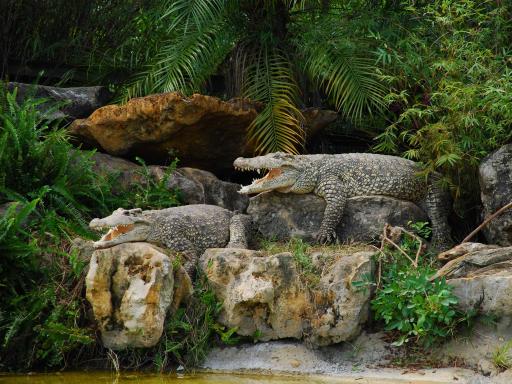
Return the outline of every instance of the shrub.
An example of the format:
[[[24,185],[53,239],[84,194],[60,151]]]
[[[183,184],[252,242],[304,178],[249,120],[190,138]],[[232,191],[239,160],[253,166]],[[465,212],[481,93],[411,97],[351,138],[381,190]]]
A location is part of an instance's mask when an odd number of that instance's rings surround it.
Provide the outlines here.
[[[375,314],[375,318],[384,322],[386,331],[395,331],[397,335],[394,345],[401,345],[411,343],[426,347],[432,346],[445,338],[453,334],[458,323],[469,318],[466,314],[461,313],[456,309],[457,299],[452,293],[452,289],[444,279],[429,280],[435,271],[427,254],[419,257],[420,238],[413,234],[404,232],[400,242],[397,246],[383,245],[378,261],[382,272],[378,279],[376,294],[371,303],[371,307]],[[423,234],[429,234],[430,230],[423,222],[410,225]],[[361,281],[355,285],[365,285]]]

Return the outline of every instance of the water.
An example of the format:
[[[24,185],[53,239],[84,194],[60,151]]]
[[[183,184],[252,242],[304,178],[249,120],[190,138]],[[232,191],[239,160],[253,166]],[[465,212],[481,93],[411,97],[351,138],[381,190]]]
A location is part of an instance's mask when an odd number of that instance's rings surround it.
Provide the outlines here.
[[[179,376],[174,375],[134,374],[124,374],[117,376],[109,372],[65,372],[67,373],[24,375],[4,375],[0,376],[0,384],[260,384],[264,383],[275,384],[297,384],[301,383],[324,384],[340,383],[340,380],[335,380],[330,378],[294,376],[239,375],[213,374],[195,374]]]

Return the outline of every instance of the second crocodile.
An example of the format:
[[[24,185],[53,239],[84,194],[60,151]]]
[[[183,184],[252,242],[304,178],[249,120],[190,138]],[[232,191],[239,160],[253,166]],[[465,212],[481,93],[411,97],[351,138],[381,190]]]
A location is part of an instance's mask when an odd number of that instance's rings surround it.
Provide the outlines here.
[[[94,243],[94,248],[98,249],[107,248],[126,242],[147,242],[182,253],[187,259],[184,266],[187,272],[191,273],[195,266],[197,258],[208,248],[220,248],[224,247],[237,248],[247,248],[248,236],[250,229],[250,217],[246,215],[236,214],[226,209],[214,205],[196,204],[158,210],[126,209],[120,208],[116,210],[108,217],[94,219],[89,223],[90,228],[97,230],[109,229],[107,233],[99,240]]]
[[[414,202],[424,209],[431,220],[433,228],[432,245],[435,250],[443,250],[449,248],[452,243],[447,218],[450,208],[450,195],[436,182],[440,175],[434,174],[427,180],[418,176],[419,167],[417,163],[399,157],[364,153],[353,153],[330,155],[293,155],[278,152],[251,158],[239,158],[234,161],[235,168],[245,170],[269,170],[265,177],[253,181],[251,185],[243,187],[239,192],[243,194],[253,194],[273,191],[298,194],[313,193],[325,199],[326,205],[322,222],[317,235],[317,240],[322,243],[328,243],[336,240],[336,227],[341,219],[347,199],[356,196],[383,195]]]

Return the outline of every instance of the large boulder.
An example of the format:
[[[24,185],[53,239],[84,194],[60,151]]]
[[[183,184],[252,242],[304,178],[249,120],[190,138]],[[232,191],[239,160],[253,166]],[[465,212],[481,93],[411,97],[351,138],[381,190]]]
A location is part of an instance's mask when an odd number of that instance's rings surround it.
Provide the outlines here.
[[[251,156],[255,148],[246,141],[247,129],[257,115],[261,105],[242,99],[236,99],[226,102],[214,97],[196,94],[186,97],[178,93],[163,93],[129,100],[125,105],[109,105],[97,110],[86,119],[76,120],[70,127],[70,133],[82,143],[98,148],[114,156],[133,157],[138,155],[149,163],[160,164],[167,161],[170,153],[180,159],[180,164],[187,167],[199,168],[219,174],[231,173],[233,160],[240,156]],[[305,111],[307,136],[313,135],[336,117],[334,112],[315,109]]]
[[[309,241],[313,241],[320,227],[326,205],[325,200],[313,194],[300,195],[271,192],[251,198],[247,212],[252,216],[258,231],[266,238],[272,238],[276,240],[286,240],[292,237],[299,237]],[[355,241],[366,242],[378,239],[386,223],[396,226],[406,226],[408,222],[424,221],[428,220],[426,214],[414,203],[383,196],[366,196],[348,199],[343,216],[337,228],[338,238],[342,241]]]
[[[154,346],[159,340],[162,334],[166,315],[170,308],[174,309],[192,293],[192,285],[189,277],[179,265],[161,249],[147,243],[125,243],[106,249],[96,250],[92,256],[86,280],[86,296],[92,307],[93,313],[101,334],[102,341],[105,347],[115,350],[129,348],[142,348]]]
[[[192,168],[177,168],[167,182],[166,188],[170,190],[178,189],[181,200],[186,204],[206,204],[217,205],[233,211],[245,212],[249,202],[248,197],[237,193],[240,188],[239,184],[223,181],[219,179],[210,172]],[[114,184],[114,193],[130,190],[136,184],[144,184],[148,181],[143,171],[143,167],[127,160],[97,152],[92,156],[95,171],[99,174],[106,175],[111,175],[117,179]],[[167,168],[163,166],[147,166],[148,176],[156,181],[162,180],[166,173]]]
[[[30,97],[34,97],[48,99],[48,102],[37,107],[43,112],[53,103],[57,102],[61,103],[58,110],[52,117],[57,118],[67,118],[72,119],[88,117],[92,112],[108,103],[112,96],[106,87],[101,86],[85,87],[72,87],[64,88],[11,82],[7,84],[7,89],[11,91],[17,90],[16,98],[19,103]]]
[[[491,246],[475,243],[466,246],[467,252],[445,264],[432,278],[446,278],[448,283],[453,287],[453,292],[458,299],[458,304],[461,310],[466,311],[476,309],[488,314],[499,316],[512,316],[512,247],[504,247],[498,248]],[[464,248],[460,246],[455,248],[453,253],[461,253]]]
[[[266,256],[260,251],[236,249],[208,249],[200,259],[200,266],[217,298],[223,302],[223,309],[217,320],[228,328],[236,328],[238,335],[251,336],[263,341],[288,338],[302,339],[314,346],[321,346],[352,339],[360,333],[361,327],[368,318],[370,294],[369,290],[356,290],[351,283],[360,280],[372,273],[372,251],[361,251],[350,254],[328,253],[312,256],[315,261],[314,270],[305,272],[297,264],[293,255],[287,252]]]
[[[139,156],[151,163],[161,163],[168,160],[170,151],[179,158],[182,165],[218,172],[222,172],[232,168],[233,159],[240,153],[250,155],[252,149],[246,146],[246,129],[257,114],[255,106],[242,100],[234,102],[224,102],[217,98],[195,94],[189,98],[177,93],[165,93],[132,99],[123,105],[108,105],[97,110],[86,119],[75,121],[70,127],[70,133],[81,141],[95,146],[114,156]]]
[[[481,191],[481,198],[483,206],[483,213],[485,218],[512,201],[512,144],[508,144],[486,157],[481,163],[479,169],[479,179]],[[488,242],[504,246],[512,246],[512,209],[510,209],[491,221],[483,230],[485,236]]]

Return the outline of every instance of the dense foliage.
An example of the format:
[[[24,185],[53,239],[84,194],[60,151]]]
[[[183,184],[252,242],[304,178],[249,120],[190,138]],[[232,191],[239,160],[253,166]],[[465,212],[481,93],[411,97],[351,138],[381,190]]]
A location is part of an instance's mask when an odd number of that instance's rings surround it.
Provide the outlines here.
[[[28,98],[19,105],[15,99],[16,94],[7,92],[0,88],[0,205],[2,209],[0,222],[0,370],[27,370],[71,366],[104,356],[98,365],[105,367],[106,361],[116,361],[122,367],[138,368],[153,363],[162,369],[172,363],[195,364],[205,353],[213,335],[228,339],[224,330],[215,323],[214,316],[219,311],[219,305],[205,286],[198,287],[189,307],[180,309],[173,322],[168,323],[166,335],[158,346],[145,352],[151,359],[141,359],[141,351],[131,351],[118,357],[99,348],[94,329],[86,318],[87,306],[84,296],[84,268],[88,262],[81,259],[77,249],[71,249],[71,240],[78,236],[91,239],[97,236],[89,231],[87,224],[92,217],[103,217],[118,207],[162,208],[177,205],[179,201],[176,191],[168,190],[167,184],[175,168],[175,163],[168,167],[160,181],[155,181],[143,163],[140,184],[128,192],[118,191],[113,194],[114,186],[118,187],[116,174],[98,175],[93,169],[93,153],[74,149],[68,141],[65,131],[52,117],[52,108],[39,112],[38,107],[45,101]]]
[[[355,283],[356,286],[376,286],[375,298],[371,302],[371,307],[375,314],[375,318],[384,322],[384,329],[395,333],[395,345],[399,346],[408,343],[428,347],[440,342],[453,335],[458,324],[469,319],[469,314],[462,313],[456,309],[457,299],[452,292],[452,287],[443,279],[430,280],[431,276],[435,274],[435,263],[429,254],[420,255],[418,248],[423,245],[420,236],[429,237],[430,230],[425,223],[415,223],[413,226],[418,235],[411,233],[403,233],[399,244],[384,243],[378,256],[379,272],[376,283],[360,281]]]
[[[353,125],[375,139],[373,151],[404,156],[424,164],[424,176],[438,171],[458,199],[459,213],[465,213],[478,203],[477,165],[489,152],[512,140],[512,2],[492,0],[242,0],[75,0],[0,0],[0,78],[56,85],[109,85],[121,100],[160,91],[203,92],[226,98],[236,96],[249,97],[262,102],[262,111],[249,130],[249,139],[256,142],[259,151],[300,151],[304,141],[302,107],[314,106],[335,108],[353,120]],[[18,105],[14,95],[0,90],[0,203],[13,202],[0,220],[0,369],[29,369],[73,364],[71,357],[87,359],[107,352],[94,350],[95,333],[84,326],[83,263],[69,248],[72,237],[93,238],[86,225],[91,217],[104,215],[118,206],[150,208],[179,204],[179,194],[167,191],[167,182],[174,168],[170,167],[162,180],[154,181],[142,161],[141,178],[147,180],[129,193],[113,193],[116,176],[100,177],[93,171],[93,154],[73,149],[61,124],[52,118],[52,108],[39,112],[42,101],[28,99]],[[387,249],[373,310],[389,331],[397,332],[397,342],[430,345],[450,333],[463,316],[454,311],[454,298],[444,281],[430,282],[431,264],[427,256],[415,268],[398,250]],[[211,319],[219,308],[207,290],[199,287],[194,308],[182,309],[168,327],[166,336],[156,350],[109,355],[114,365],[140,368],[154,355],[159,369],[173,360],[186,364],[200,359],[206,340],[214,334],[228,341],[232,331],[218,328]],[[289,245],[302,272],[313,282],[316,272],[306,254],[306,244],[293,240]],[[418,244],[407,238],[399,245],[413,257]],[[497,365],[506,366],[500,353],[496,355]]]
[[[401,155],[425,163],[425,173],[440,171],[445,175],[445,183],[453,188],[456,196],[474,196],[476,169],[481,159],[491,151],[512,139],[512,72],[510,39],[512,35],[512,7],[505,2],[464,0],[460,1],[435,0],[419,5],[412,1],[400,9],[401,20],[393,19],[393,29],[374,34],[374,38],[379,46],[377,57],[381,63],[383,76],[389,81],[391,88],[386,97],[390,107],[388,118],[389,124],[385,131],[377,137],[378,143],[375,149]]]

